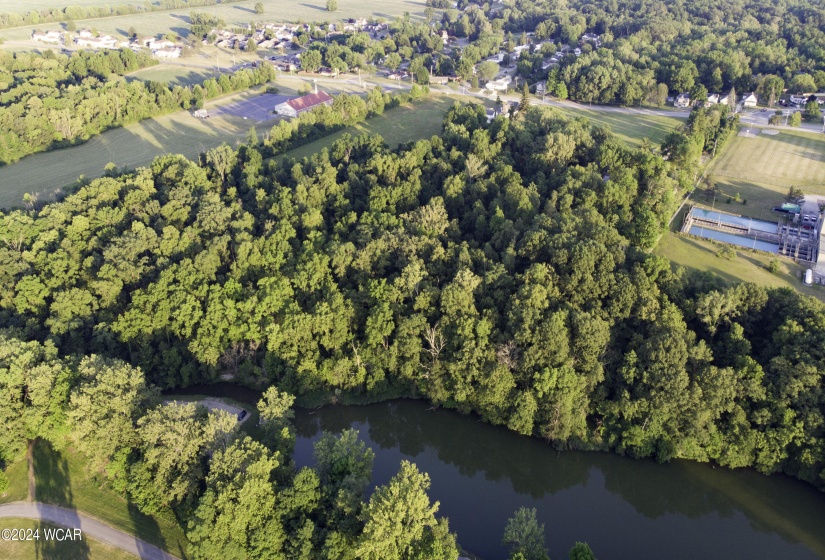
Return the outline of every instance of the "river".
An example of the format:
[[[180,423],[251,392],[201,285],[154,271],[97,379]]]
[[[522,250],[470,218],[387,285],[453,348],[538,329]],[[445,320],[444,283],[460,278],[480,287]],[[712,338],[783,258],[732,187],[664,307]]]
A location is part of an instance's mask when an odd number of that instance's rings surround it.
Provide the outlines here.
[[[447,409],[432,410],[424,401],[401,400],[364,406],[329,406],[316,411],[296,410],[297,437],[295,456],[298,466],[313,465],[312,446],[323,430],[337,432],[352,426],[375,452],[373,484],[385,484],[398,470],[401,459],[408,459],[431,476],[430,498],[440,502],[439,514],[449,517],[450,526],[464,548],[489,560],[504,560],[508,554],[500,539],[508,517],[521,505],[537,509],[539,521],[545,524],[547,545],[554,560],[564,559],[575,541],[587,541],[600,560],[687,559],[825,559],[825,495],[807,484],[783,475],[765,476],[750,469],[732,470],[678,459],[665,465],[598,452],[557,451],[539,439],[524,437]],[[214,393],[250,402],[249,396],[222,388]],[[206,394],[201,386],[195,392]]]

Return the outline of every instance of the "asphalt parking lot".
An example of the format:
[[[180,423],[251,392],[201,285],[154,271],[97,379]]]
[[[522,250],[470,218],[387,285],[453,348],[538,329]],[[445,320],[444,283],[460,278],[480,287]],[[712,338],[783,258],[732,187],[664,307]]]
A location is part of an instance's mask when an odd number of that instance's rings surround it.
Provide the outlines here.
[[[251,120],[257,123],[267,121],[276,117],[272,112],[276,105],[292,98],[289,96],[269,93],[255,96],[247,99],[241,100],[216,108],[210,112],[214,115],[229,115],[236,116]]]

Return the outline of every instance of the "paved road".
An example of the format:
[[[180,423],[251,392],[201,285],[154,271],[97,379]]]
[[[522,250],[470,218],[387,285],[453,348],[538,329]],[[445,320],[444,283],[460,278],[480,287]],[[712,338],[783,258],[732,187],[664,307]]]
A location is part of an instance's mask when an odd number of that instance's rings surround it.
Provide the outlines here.
[[[84,537],[90,537],[102,542],[131,553],[144,560],[180,560],[155,546],[76,511],[56,506],[35,502],[15,502],[7,504],[0,505],[0,518],[23,518],[47,521],[65,527],[81,529]]]

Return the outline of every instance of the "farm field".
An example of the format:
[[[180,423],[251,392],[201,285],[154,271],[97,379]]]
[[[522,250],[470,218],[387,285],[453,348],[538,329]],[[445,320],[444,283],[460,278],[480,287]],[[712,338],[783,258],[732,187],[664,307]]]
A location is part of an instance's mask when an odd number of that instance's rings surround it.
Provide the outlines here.
[[[33,454],[35,477],[35,499],[39,501],[76,509],[158,546],[179,557],[185,550],[187,542],[183,532],[171,514],[151,517],[140,512],[120,495],[106,485],[87,477],[86,472],[87,459],[70,449],[57,451],[47,442],[38,439]],[[16,462],[9,471],[10,485],[8,495],[1,502],[23,500],[26,493],[26,477],[16,476],[15,469],[26,473],[26,460]],[[52,556],[40,556],[45,559]]]
[[[801,275],[806,268],[787,259],[777,258],[780,264],[780,272],[774,275],[765,268],[773,257],[765,253],[748,251],[735,247],[737,258],[730,261],[717,256],[717,251],[723,246],[706,241],[684,236],[671,232],[666,232],[653,253],[668,258],[673,264],[682,266],[690,270],[712,272],[729,283],[750,282],[770,287],[788,287],[825,301],[825,288],[818,286],[805,286],[801,280]]]
[[[378,17],[390,19],[408,12],[413,17],[423,17],[425,6],[424,0],[349,0],[339,3],[338,11],[331,13],[326,11],[324,0],[261,0],[264,5],[264,13],[258,16],[254,10],[255,0],[250,0],[233,4],[199,7],[196,11],[213,14],[223,19],[228,26],[246,26],[251,20],[277,22],[315,21],[336,21],[347,18],[364,17]],[[141,35],[175,32],[185,37],[189,34],[189,8],[159,12],[76,21],[77,27],[93,27],[102,33],[125,36],[131,26]],[[54,28],[61,24],[55,23],[2,30],[2,37],[11,40],[21,40],[29,38],[33,28]],[[0,12],[17,12],[23,9],[21,3],[12,4],[11,0],[0,0]],[[87,1],[87,5],[112,3],[100,1]],[[40,0],[44,5],[49,3],[44,0]],[[71,4],[71,0],[66,0],[65,4]]]
[[[138,557],[114,547],[83,536],[82,541],[75,541],[49,542],[42,539],[43,529],[55,528],[60,527],[50,523],[37,521],[29,519],[3,518],[0,522],[0,529],[16,529],[33,530],[40,529],[41,538],[36,541],[4,541],[2,550],[4,559],[9,560],[74,560],[82,558],[84,560],[132,560]]]
[[[771,208],[782,202],[790,186],[800,187],[805,193],[825,195],[825,135],[796,131],[783,130],[774,135],[767,134],[763,131],[754,137],[736,136],[709,167],[708,172],[717,182],[725,199],[738,193],[749,202],[737,212],[768,220]]]
[[[372,118],[365,122],[344,129],[333,134],[287,152],[275,157],[279,159],[289,157],[300,159],[311,155],[329,147],[344,134],[355,136],[362,134],[381,135],[389,147],[393,149],[403,142],[427,139],[441,131],[441,123],[446,112],[453,106],[455,99],[444,96],[435,96],[425,100],[387,110],[384,114]]]

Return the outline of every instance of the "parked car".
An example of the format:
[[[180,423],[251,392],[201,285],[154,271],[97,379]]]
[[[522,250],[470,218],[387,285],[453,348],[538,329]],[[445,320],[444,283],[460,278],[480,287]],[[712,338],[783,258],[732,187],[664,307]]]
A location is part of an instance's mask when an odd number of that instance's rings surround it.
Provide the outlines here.
[[[238,412],[238,420],[241,421],[247,416],[247,411],[245,410],[241,410],[239,414]]]

